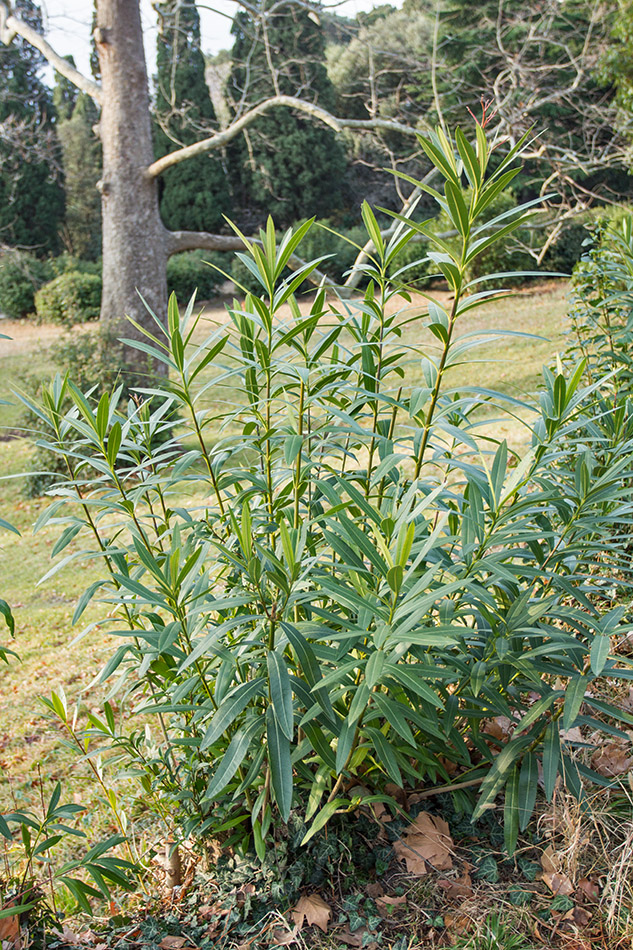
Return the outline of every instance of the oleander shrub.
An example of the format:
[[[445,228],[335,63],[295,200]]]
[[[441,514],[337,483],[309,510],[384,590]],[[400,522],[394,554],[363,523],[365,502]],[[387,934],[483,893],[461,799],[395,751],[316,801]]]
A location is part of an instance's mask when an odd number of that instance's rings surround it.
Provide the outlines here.
[[[527,252],[521,249],[516,241],[517,237],[524,238],[529,245],[531,239],[524,228],[512,229],[513,238],[490,243],[470,261],[466,271],[467,280],[474,280],[494,274],[533,270],[533,261]],[[511,189],[507,188],[497,193],[486,211],[486,222],[473,221],[475,234],[478,226],[497,228],[502,236],[506,223],[512,223],[516,214],[517,200]],[[451,250],[453,254],[459,251],[461,238],[460,234],[454,235],[455,225],[451,214],[444,209],[429,224],[430,231]],[[485,288],[509,286],[527,279],[519,275],[496,279],[486,279]],[[526,219],[524,225],[531,223]]]
[[[75,270],[63,272],[40,288],[35,295],[35,306],[38,319],[43,322],[63,324],[70,326],[98,319],[101,305],[102,280],[100,274]]]
[[[428,287],[433,276],[438,276],[437,268],[428,256],[428,252],[432,249],[428,241],[421,238],[417,240],[411,240],[402,250],[391,266],[389,276],[396,281],[403,281],[413,288],[420,289]]]
[[[622,216],[615,224],[603,223],[586,232],[584,255],[573,271],[571,289],[571,322],[570,341],[566,356],[568,361],[583,359],[585,363],[585,375],[588,383],[597,378],[606,379],[601,392],[609,390],[619,399],[633,395],[633,360],[630,353],[633,339],[633,215]]]
[[[28,316],[35,311],[35,294],[40,287],[52,277],[51,265],[26,252],[11,250],[0,254],[0,312],[13,319],[20,319]]]
[[[495,199],[519,173],[522,144],[495,155],[479,124],[471,142],[459,128],[453,141],[440,131],[419,141],[443,183],[433,194],[458,236],[447,241],[426,224],[396,214],[397,229],[386,242],[367,203],[362,218],[376,250],[362,267],[367,289],[359,300],[328,299],[322,289],[300,306],[295,295],[319,260],[286,277],[290,255],[301,252],[312,222],[279,235],[270,220],[258,243],[246,241],[243,256],[262,289],[229,307],[229,323],[199,337],[193,299],[182,313],[172,295],[167,316],[138,347],[169,367],[158,408],[124,400],[119,386],[93,404],[73,382],[58,376],[31,407],[47,429],[46,445],[65,459],[69,473],[35,527],[58,524],[57,565],[97,561],[103,569],[76,605],[76,623],[90,602],[104,604],[99,636],[112,635],[112,653],[101,674],[127,717],[89,712],[85,742],[102,741],[176,840],[219,837],[240,852],[253,848],[261,859],[292,821],[308,840],[334,816],[378,800],[397,810],[391,787],[446,787],[474,819],[502,800],[508,852],[529,821],[539,794],[551,799],[558,781],[584,801],[583,780],[599,780],[581,750],[627,715],[597,697],[600,678],[631,678],[631,669],[613,653],[611,637],[629,629],[625,609],[614,602],[614,588],[630,579],[630,560],[621,541],[632,512],[633,436],[604,431],[600,443],[587,438],[602,381],[583,386],[585,363],[545,373],[539,403],[527,404],[469,383],[455,386],[451,369],[479,356],[482,333],[472,334],[470,318],[497,291],[481,289],[487,275],[472,279],[478,260],[529,222],[531,207],[511,205],[500,223]],[[451,288],[451,303],[413,303],[390,273],[415,234],[429,242],[429,258]],[[492,404],[499,413],[531,412],[533,444],[520,456],[479,424]],[[182,413],[182,430],[159,443],[167,403]]]

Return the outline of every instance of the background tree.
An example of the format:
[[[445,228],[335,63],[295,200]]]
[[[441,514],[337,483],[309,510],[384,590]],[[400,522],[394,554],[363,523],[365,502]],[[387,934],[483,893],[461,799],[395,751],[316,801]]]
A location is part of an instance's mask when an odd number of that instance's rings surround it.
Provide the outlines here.
[[[361,118],[368,115],[400,116],[426,114],[433,104],[432,84],[430,75],[434,24],[433,12],[426,9],[397,10],[385,5],[374,10],[370,16],[361,13],[355,34],[345,42],[329,43],[327,50],[328,74],[336,91],[337,113]]]
[[[386,119],[352,120],[334,116],[308,96],[274,95],[249,109],[244,108],[226,129],[154,160],[152,139],[150,104],[139,5],[138,0],[96,0],[95,40],[98,53],[101,85],[82,75],[54,51],[37,29],[10,11],[5,0],[0,0],[0,40],[8,45],[19,35],[35,46],[58,71],[92,97],[101,108],[99,128],[103,151],[103,173],[101,181],[103,236],[103,287],[101,317],[114,348],[117,339],[134,333],[143,338],[142,330],[134,330],[124,318],[128,314],[139,326],[156,327],[141,299],[141,295],[156,314],[166,320],[167,299],[166,266],[169,256],[189,249],[230,250],[243,246],[236,237],[189,230],[168,230],[160,219],[157,181],[170,167],[225,146],[266,113],[285,107],[302,112],[339,133],[346,128],[383,128],[390,131],[414,132]],[[124,346],[120,359],[125,367],[138,368],[138,350]],[[143,368],[155,372],[161,369],[149,360]]]
[[[270,212],[279,224],[285,225],[309,215],[326,216],[342,206],[346,160],[344,146],[332,129],[315,123],[294,109],[282,108],[251,125],[246,136],[235,144],[230,151],[235,192],[241,208],[256,208],[260,216]],[[325,44],[318,6],[305,4],[275,3],[271,13],[269,0],[261,0],[256,14],[242,10],[235,17],[232,31],[235,37],[228,91],[234,118],[239,118],[246,109],[273,96],[298,95],[330,111],[335,107],[335,95],[325,67]]]
[[[630,182],[622,180],[624,145],[617,128],[613,87],[601,71],[601,63],[611,43],[611,34],[619,5],[611,0],[544,0],[530,5],[517,0],[487,0],[475,5],[466,0],[446,0],[440,21],[441,97],[445,114],[450,121],[462,120],[481,97],[493,101],[501,133],[513,141],[533,126],[538,128],[539,137],[526,170],[534,179],[553,185],[571,210],[599,198],[614,199],[630,190]]]
[[[168,0],[156,6],[160,25],[157,46],[157,67],[155,105],[155,156],[161,157],[179,147],[194,143],[217,128],[216,117],[205,79],[205,62],[200,46],[200,20],[195,1]],[[226,186],[226,176],[219,154],[205,154],[168,170],[162,177],[159,188],[161,217],[167,227],[213,230],[223,226],[223,214],[231,212],[230,194]]]
[[[60,246],[59,232],[64,213],[64,194],[62,185],[59,146],[55,132],[55,116],[51,94],[38,75],[45,58],[25,40],[20,38],[9,48],[0,46],[0,242],[32,247],[40,253],[58,251]],[[24,21],[35,30],[41,29],[41,15],[32,0],[18,0],[16,10]]]
[[[633,1],[623,0],[618,7],[618,14],[612,23],[611,41],[604,53],[601,63],[601,75],[604,82],[612,85],[616,92],[615,101],[617,109],[617,123],[619,131],[629,145],[633,142]],[[632,167],[630,151],[627,155],[627,166]]]
[[[96,186],[101,176],[101,144],[95,132],[99,117],[99,112],[90,96],[79,90],[74,84],[57,72],[53,96],[58,121],[57,132],[61,147],[66,209],[63,233],[64,241],[69,251],[75,256],[94,261],[101,254],[100,196]],[[70,64],[75,65],[72,57],[67,57]]]
[[[367,13],[360,13],[346,33],[339,26],[337,39],[327,44],[326,53],[328,74],[335,90],[337,114],[358,118],[382,117],[413,125],[427,119],[433,107],[432,70],[434,11],[426,9],[397,10],[388,5],[382,5]],[[348,159],[351,167],[348,176],[352,207],[357,209],[364,199],[384,207],[397,208],[403,199],[401,184],[397,177],[390,178],[383,173],[386,166],[413,176],[421,176],[428,167],[415,142],[397,132],[347,136]],[[423,200],[423,209],[430,206],[430,201]]]

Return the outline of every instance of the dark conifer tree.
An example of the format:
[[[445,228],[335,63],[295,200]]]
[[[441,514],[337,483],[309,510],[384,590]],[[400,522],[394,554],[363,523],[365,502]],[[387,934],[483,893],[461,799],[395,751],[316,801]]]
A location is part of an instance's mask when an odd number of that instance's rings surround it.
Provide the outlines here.
[[[94,260],[101,254],[101,201],[97,185],[101,175],[102,160],[101,155],[101,144],[93,130],[98,120],[98,110],[88,95],[80,91],[69,119],[59,124],[59,136],[62,148],[66,201],[65,228],[69,247],[73,254],[89,260]]]
[[[73,255],[89,260],[95,260],[101,254],[101,201],[97,183],[101,177],[102,167],[101,144],[95,130],[99,119],[99,110],[92,99],[59,73],[55,71],[55,86],[53,90],[53,99],[57,120],[57,132],[61,147],[66,207],[64,231],[64,242]],[[75,66],[74,57],[67,56],[70,65]]]
[[[18,36],[9,47],[0,44],[0,122],[6,123],[6,134],[0,142],[0,243],[34,248],[39,253],[54,252],[60,248],[59,233],[64,214],[64,203],[59,146],[55,133],[55,112],[50,91],[37,75],[45,60],[35,48]],[[40,31],[42,24],[39,8],[30,0],[16,0],[15,14]]]
[[[231,170],[242,207],[257,208],[263,213],[271,213],[279,224],[286,225],[302,217],[315,214],[321,218],[342,206],[342,181],[347,167],[344,146],[332,129],[288,108],[280,108],[268,113],[249,127],[246,138],[238,140],[231,150]],[[332,111],[335,106],[335,94],[325,68],[325,43],[317,6],[314,10],[289,2],[283,6],[276,4],[275,14],[254,20],[245,10],[238,13],[233,26],[234,42],[228,90],[235,114],[276,94],[298,95]],[[259,0],[262,7],[268,0]]]
[[[216,117],[205,78],[205,63],[200,44],[200,20],[194,0],[168,0],[156,6],[162,21],[157,47],[155,146],[156,157],[161,157],[180,146],[191,144],[212,133]],[[171,229],[216,231],[223,223],[222,213],[229,213],[231,205],[229,189],[220,156],[215,152],[191,159],[167,170],[161,180],[160,210],[165,225]]]

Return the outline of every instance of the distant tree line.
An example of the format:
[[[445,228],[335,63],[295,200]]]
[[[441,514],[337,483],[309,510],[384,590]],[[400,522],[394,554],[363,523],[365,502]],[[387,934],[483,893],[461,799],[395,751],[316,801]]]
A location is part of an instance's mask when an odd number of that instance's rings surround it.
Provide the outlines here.
[[[502,134],[511,141],[533,125],[539,131],[522,178],[514,184],[521,201],[554,184],[565,215],[595,202],[627,199],[632,191],[627,150],[631,135],[631,67],[632,6],[609,0],[543,0],[531,5],[518,0],[439,0],[406,0],[401,10],[385,4],[349,20],[308,1],[256,0],[239,9],[233,22],[233,49],[206,63],[201,47],[200,22],[195,0],[167,0],[155,5],[160,22],[154,80],[154,146],[156,159],[207,136],[273,95],[298,95],[342,118],[380,117],[423,128],[446,122],[455,123],[490,99]],[[395,208],[407,198],[407,187],[383,169],[420,176],[425,166],[411,138],[394,132],[340,133],[290,108],[280,108],[259,118],[224,147],[167,168],[160,182],[160,211],[167,228],[222,231],[226,214],[250,233],[270,211],[282,227],[314,214],[345,228],[355,225],[361,198]],[[19,36],[10,47],[0,46],[0,245],[28,248],[43,256],[65,251],[89,261],[100,255],[100,143],[95,131],[100,114],[92,99],[59,75],[52,91],[40,79],[43,56]],[[16,0],[14,7],[21,18],[41,30],[41,14],[35,0]],[[215,106],[209,92],[209,72],[215,80]]]

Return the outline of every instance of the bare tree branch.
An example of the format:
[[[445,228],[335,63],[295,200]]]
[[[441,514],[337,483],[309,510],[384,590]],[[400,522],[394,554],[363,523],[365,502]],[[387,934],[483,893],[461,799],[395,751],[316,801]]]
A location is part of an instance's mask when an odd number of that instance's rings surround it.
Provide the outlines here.
[[[235,235],[222,235],[204,232],[181,230],[179,231],[168,231],[167,242],[169,255],[191,250],[200,249],[223,252],[244,250],[244,242]],[[256,238],[249,238],[250,241],[256,241]]]
[[[243,251],[245,247],[244,243],[239,237],[232,235],[220,235],[207,232],[189,231],[169,231],[167,241],[168,251],[170,255],[184,251],[199,249],[224,252],[233,251]],[[314,269],[307,279],[312,284],[336,289],[341,296],[350,296],[353,288],[348,289],[339,285],[318,269]],[[288,263],[290,269],[295,270],[303,266],[307,262],[293,254]],[[250,236],[247,240],[252,243],[261,244],[260,238]]]
[[[266,100],[255,106],[221,132],[171,153],[152,163],[147,170],[149,177],[156,177],[172,166],[192,157],[223,147],[252,123],[256,118],[277,107],[288,107],[307,114],[327,125],[335,131],[340,132],[345,129],[390,131],[412,136],[417,135],[420,130],[401,123],[377,118],[357,119],[338,118],[316,104],[292,96],[280,95]]]
[[[16,35],[21,36],[42,53],[48,62],[62,75],[80,89],[92,97],[97,104],[102,105],[102,91],[100,86],[92,80],[86,77],[55,51],[39,32],[12,14],[7,2],[0,2],[0,41],[5,45],[10,45]]]

